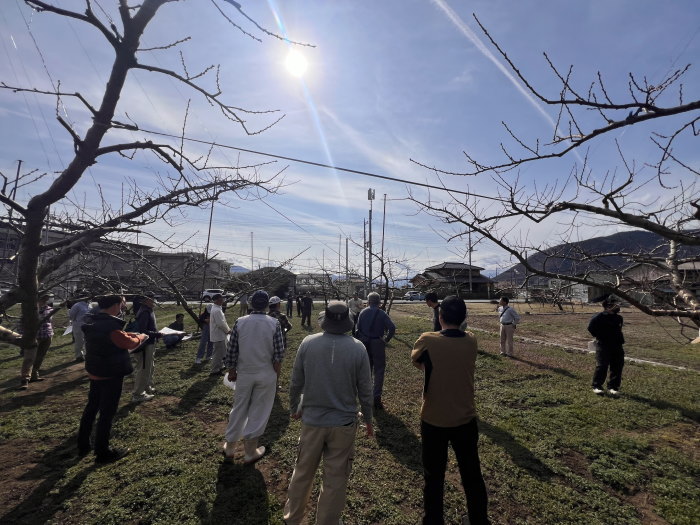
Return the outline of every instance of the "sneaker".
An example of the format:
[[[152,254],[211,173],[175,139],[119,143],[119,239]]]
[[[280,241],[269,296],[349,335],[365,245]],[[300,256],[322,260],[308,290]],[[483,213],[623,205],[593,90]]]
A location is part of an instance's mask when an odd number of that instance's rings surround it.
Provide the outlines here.
[[[593,390],[594,394],[599,395],[600,395],[604,394],[604,390],[599,388],[593,388]]]
[[[196,358],[195,360],[195,364],[198,365],[200,365],[202,363],[202,359],[200,358]]]
[[[132,398],[132,402],[141,402],[150,400],[155,396],[150,394],[144,393],[145,394],[137,395],[133,395]]]
[[[608,392],[611,395],[615,396],[619,395],[619,391],[614,389],[609,389]]]
[[[106,453],[102,454],[96,455],[95,459],[95,463],[105,464],[108,463],[112,463],[124,457],[129,454],[129,449],[110,448]]]
[[[152,395],[153,395],[157,392],[156,391],[153,387],[147,387],[146,389],[146,393]]]

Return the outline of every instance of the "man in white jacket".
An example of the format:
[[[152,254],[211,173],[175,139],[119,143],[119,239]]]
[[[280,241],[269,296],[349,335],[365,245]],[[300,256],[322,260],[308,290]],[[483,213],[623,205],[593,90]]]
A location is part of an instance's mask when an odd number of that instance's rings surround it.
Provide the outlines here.
[[[211,363],[210,376],[217,376],[221,375],[223,366],[223,359],[226,352],[226,341],[227,335],[231,333],[231,329],[227,323],[222,307],[224,300],[223,295],[217,293],[212,298],[213,303],[210,314],[209,331],[209,339],[213,344],[213,354]]]

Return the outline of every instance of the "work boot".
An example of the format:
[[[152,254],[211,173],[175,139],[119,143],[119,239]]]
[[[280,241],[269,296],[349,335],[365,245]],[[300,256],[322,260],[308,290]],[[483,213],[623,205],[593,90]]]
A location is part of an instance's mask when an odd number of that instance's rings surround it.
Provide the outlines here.
[[[27,390],[29,387],[29,380],[25,378],[22,378],[20,381],[19,390]]]
[[[258,447],[258,437],[244,440],[244,449],[245,453],[244,458],[244,464],[253,464],[264,456],[266,450],[264,446]]]

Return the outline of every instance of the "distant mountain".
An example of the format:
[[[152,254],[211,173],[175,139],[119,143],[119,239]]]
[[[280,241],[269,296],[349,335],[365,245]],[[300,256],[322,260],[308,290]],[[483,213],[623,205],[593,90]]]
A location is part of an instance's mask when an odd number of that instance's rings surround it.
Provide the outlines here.
[[[632,265],[632,261],[625,257],[617,255],[604,256],[592,258],[601,254],[630,253],[637,253],[649,255],[664,256],[667,252],[667,240],[656,234],[646,231],[627,231],[603,237],[598,237],[578,242],[559,245],[528,257],[528,261],[532,266],[552,272],[570,275],[581,274],[587,271],[621,270]],[[522,264],[517,264],[493,278],[499,282],[522,282],[525,275],[525,270]],[[683,246],[679,249],[680,256],[700,255],[700,248]],[[531,282],[536,284],[537,278],[531,278]]]
[[[246,273],[250,271],[250,270],[244,267],[235,265],[230,266],[230,273]]]

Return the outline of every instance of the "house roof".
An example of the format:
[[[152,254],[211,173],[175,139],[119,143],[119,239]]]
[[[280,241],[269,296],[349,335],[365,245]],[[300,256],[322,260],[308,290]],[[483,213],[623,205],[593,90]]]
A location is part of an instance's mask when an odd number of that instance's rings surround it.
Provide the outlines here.
[[[437,265],[432,266],[425,269],[426,272],[433,270],[445,269],[456,270],[467,270],[471,269],[476,270],[483,270],[484,268],[476,266],[463,263],[455,262],[444,262]]]

